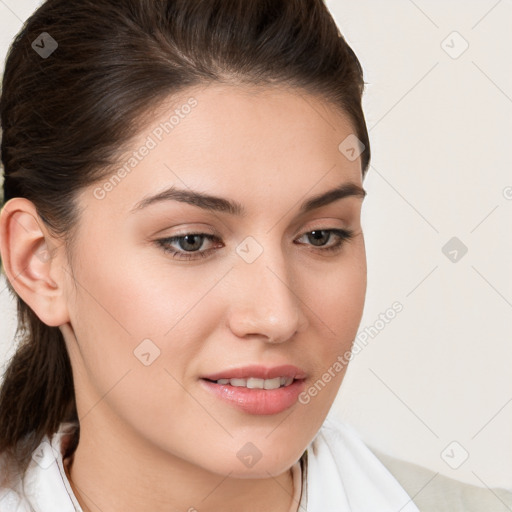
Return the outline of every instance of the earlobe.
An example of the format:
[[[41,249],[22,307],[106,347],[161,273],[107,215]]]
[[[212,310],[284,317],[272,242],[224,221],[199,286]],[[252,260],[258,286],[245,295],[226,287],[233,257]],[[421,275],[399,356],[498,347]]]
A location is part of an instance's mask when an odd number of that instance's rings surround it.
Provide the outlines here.
[[[62,249],[57,242],[50,234],[39,216],[33,203],[25,198],[16,197],[7,202],[0,213],[0,251],[3,265],[7,278],[17,293],[42,321],[49,326],[57,326],[69,321],[66,299]]]

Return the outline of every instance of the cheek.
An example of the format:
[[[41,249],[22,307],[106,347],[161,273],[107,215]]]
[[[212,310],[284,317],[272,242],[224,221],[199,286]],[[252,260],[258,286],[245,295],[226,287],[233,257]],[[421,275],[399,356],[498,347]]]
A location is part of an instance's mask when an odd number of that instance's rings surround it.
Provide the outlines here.
[[[171,410],[191,410],[198,415],[202,412],[192,408],[181,385],[191,361],[199,350],[202,337],[198,333],[197,312],[205,312],[201,305],[191,308],[209,286],[193,287],[188,279],[176,279],[176,272],[162,273],[158,277],[145,266],[124,261],[123,266],[102,256],[101,261],[83,261],[89,271],[76,273],[78,294],[71,320],[80,350],[70,350],[75,375],[76,391],[81,415],[92,420],[96,411],[111,409],[140,431],[151,430],[151,425],[162,425],[169,430],[174,426]]]
[[[82,262],[80,271],[76,275],[78,284],[78,296],[73,308],[72,325],[80,345],[80,353],[91,381],[97,383],[98,390],[108,389],[112,383],[129,369],[146,368],[146,376],[154,366],[169,369],[175,377],[181,381],[189,363],[201,349],[202,342],[208,337],[208,330],[212,330],[214,311],[208,292],[218,280],[218,275],[201,273],[198,269],[187,269],[158,264],[137,258],[124,257],[122,266],[115,254],[101,254],[101,258],[92,256]]]
[[[341,335],[345,338],[348,337],[351,341],[355,336],[361,319],[365,301],[366,289],[366,272],[364,272],[357,266],[351,266],[340,276],[339,280],[333,280],[326,293],[327,307],[333,317],[333,330]]]
[[[318,317],[318,322],[323,323],[327,337],[336,340],[334,344],[338,349],[352,341],[357,332],[364,308],[367,283],[367,271],[364,251],[359,250],[353,252],[352,257],[333,265],[324,272],[317,284],[312,283],[308,286],[311,291],[307,303]]]
[[[136,256],[130,257],[130,253],[137,252],[132,248],[118,254],[103,254],[97,259],[92,256],[83,262],[78,281],[83,284],[79,289],[81,303],[77,307],[77,311],[86,315],[92,327],[101,328],[105,334],[117,333],[119,337],[129,338],[134,346],[145,338],[162,337],[180,323],[198,300],[201,288],[207,288],[207,282],[202,287],[197,285],[197,280],[190,271],[187,275],[183,268],[177,268]]]
[[[367,281],[366,276],[366,264],[364,253],[358,252],[359,256],[341,263],[339,267],[333,268],[318,283],[316,287],[310,284],[311,293],[306,303],[311,309],[309,316],[311,324],[310,329],[315,335],[315,348],[311,352],[311,346],[306,347],[310,352],[310,361],[315,362],[315,377],[317,384],[311,383],[315,389],[311,389],[311,406],[327,411],[336,395],[344,377],[350,360],[347,356],[351,348],[359,327],[364,307]]]

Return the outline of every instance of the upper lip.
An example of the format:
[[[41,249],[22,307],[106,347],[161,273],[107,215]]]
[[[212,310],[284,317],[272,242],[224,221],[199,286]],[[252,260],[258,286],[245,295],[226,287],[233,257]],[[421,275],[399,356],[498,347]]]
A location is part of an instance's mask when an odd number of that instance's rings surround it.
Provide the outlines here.
[[[238,378],[242,379],[246,379],[251,377],[263,379],[272,379],[278,377],[284,377],[298,379],[304,379],[307,375],[303,370],[293,365],[286,364],[277,366],[269,367],[258,365],[250,365],[242,367],[226,369],[215,373],[203,376],[202,379],[214,380]]]

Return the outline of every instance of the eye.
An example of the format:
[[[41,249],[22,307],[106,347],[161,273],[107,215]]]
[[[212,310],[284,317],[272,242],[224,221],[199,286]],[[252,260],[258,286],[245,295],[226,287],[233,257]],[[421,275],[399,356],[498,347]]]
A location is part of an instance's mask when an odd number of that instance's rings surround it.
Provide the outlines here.
[[[185,259],[187,260],[207,257],[214,249],[210,249],[199,251],[199,250],[203,245],[204,239],[220,242],[220,239],[216,236],[204,233],[189,233],[156,240],[156,241],[163,249],[165,253],[170,253],[175,259]],[[175,250],[171,244],[178,242],[180,250]]]
[[[155,240],[165,253],[170,253],[174,259],[190,260],[208,257],[209,254],[215,251],[215,247],[200,251],[205,240],[212,242],[217,242],[217,246],[223,243],[217,236],[205,233],[189,233]],[[322,229],[320,230],[314,230],[303,234],[298,240],[306,237],[313,242],[311,245],[321,248],[317,252],[323,253],[327,252],[331,253],[340,251],[345,242],[354,237],[354,231],[343,229]],[[325,245],[334,236],[335,242],[329,245]],[[171,244],[177,244],[178,250]]]
[[[343,229],[322,229],[320,230],[314,230],[306,233],[300,238],[306,237],[311,240],[313,240],[313,246],[318,247],[322,247],[321,252],[336,252],[340,251],[345,242],[354,237],[354,231]],[[336,241],[332,245],[325,246],[323,241],[326,239],[330,240],[333,234],[336,238]]]

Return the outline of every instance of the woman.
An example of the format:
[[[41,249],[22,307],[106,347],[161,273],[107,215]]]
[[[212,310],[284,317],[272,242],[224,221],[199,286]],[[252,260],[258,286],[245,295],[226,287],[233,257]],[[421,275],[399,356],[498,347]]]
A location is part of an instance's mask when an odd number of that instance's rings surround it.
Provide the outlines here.
[[[2,456],[0,511],[51,511],[299,511],[341,510],[418,511],[410,495],[349,426],[326,418],[345,374],[347,358],[362,315],[366,286],[366,259],[360,216],[371,149],[361,106],[362,69],[321,0],[224,1],[156,0],[47,1],[32,15],[13,42],[6,63],[0,104],[5,203],[0,216],[0,252],[10,291],[17,297],[21,344],[6,372],[0,395],[0,452]]]

